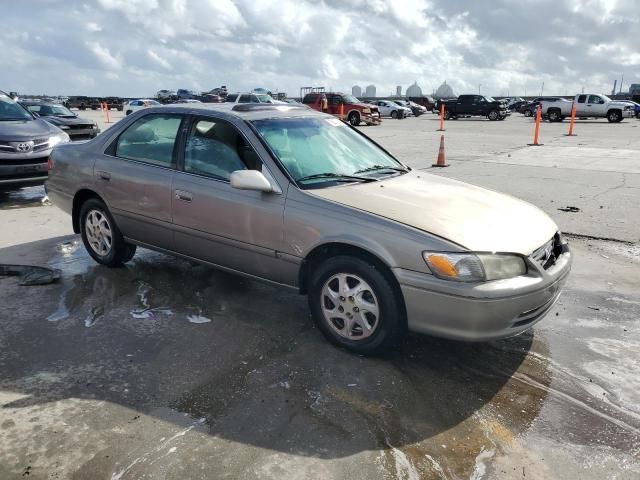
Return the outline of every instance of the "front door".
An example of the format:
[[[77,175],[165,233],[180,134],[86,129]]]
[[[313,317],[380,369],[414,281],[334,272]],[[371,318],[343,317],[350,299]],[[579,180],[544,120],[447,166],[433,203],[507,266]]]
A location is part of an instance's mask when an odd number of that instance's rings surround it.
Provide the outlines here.
[[[576,115],[579,117],[589,116],[590,110],[587,106],[587,95],[581,94],[583,95],[579,95],[576,104]]]
[[[171,250],[173,246],[173,238],[171,220],[172,195],[171,186],[176,164],[176,139],[183,119],[181,115],[165,114],[149,114],[139,119],[126,129],[109,148],[105,155],[100,155],[94,166],[94,173],[98,187],[98,192],[105,200],[123,235],[132,239],[158,247]]]
[[[597,95],[589,95],[587,101],[587,106],[590,110],[592,115],[600,117],[601,116],[605,116],[605,108],[606,102],[601,96]]]
[[[276,257],[276,251],[281,250],[285,196],[280,194],[234,189],[230,184],[231,172],[246,169],[262,170],[267,174],[258,156],[245,137],[235,126],[224,120],[208,117],[195,117],[188,128],[181,165],[174,178],[172,195],[176,251],[182,254],[235,270],[280,282],[286,281],[290,276],[282,272],[282,261]]]

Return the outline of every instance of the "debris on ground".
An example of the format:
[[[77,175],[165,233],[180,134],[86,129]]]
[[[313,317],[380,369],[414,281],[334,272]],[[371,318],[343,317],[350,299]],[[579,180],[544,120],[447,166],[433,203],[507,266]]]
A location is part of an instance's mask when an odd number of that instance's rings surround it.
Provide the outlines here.
[[[20,276],[20,285],[25,286],[44,285],[56,282],[61,278],[61,270],[32,265],[20,265],[0,264],[0,276]]]
[[[566,207],[558,208],[559,211],[575,213],[580,212],[581,210],[580,208],[573,206],[568,206]]]

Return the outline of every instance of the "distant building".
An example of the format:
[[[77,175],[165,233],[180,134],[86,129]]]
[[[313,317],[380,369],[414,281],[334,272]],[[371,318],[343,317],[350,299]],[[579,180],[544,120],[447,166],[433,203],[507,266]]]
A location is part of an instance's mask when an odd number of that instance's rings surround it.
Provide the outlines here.
[[[435,95],[438,98],[453,98],[456,96],[455,95],[450,85],[448,85],[445,80],[444,83],[436,90]]]
[[[376,89],[375,85],[368,85],[366,88],[365,92],[365,96],[368,97],[376,97]]]
[[[355,84],[352,88],[352,95],[356,97],[358,97],[362,96],[362,89],[360,86],[356,85]]]
[[[406,89],[406,96],[409,97],[418,97],[422,96],[422,91],[420,87],[418,86],[417,81]]]
[[[638,95],[640,95],[640,84],[631,84],[629,88],[629,94],[633,96]]]
[[[396,89],[396,96],[402,96],[402,88],[401,86],[397,86]]]

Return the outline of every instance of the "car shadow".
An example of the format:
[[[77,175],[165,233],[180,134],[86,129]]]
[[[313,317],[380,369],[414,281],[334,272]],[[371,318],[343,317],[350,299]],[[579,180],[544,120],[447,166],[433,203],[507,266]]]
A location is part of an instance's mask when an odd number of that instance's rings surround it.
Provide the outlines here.
[[[36,287],[20,287],[14,278],[0,278],[0,304],[7,306],[0,313],[0,372],[0,389],[17,393],[21,397],[0,406],[0,410],[22,408],[72,398],[111,402],[150,415],[161,405],[206,421],[210,435],[261,448],[321,458],[344,458],[363,451],[406,448],[415,461],[423,461],[430,448],[425,442],[441,443],[451,429],[478,419],[486,405],[498,410],[513,433],[527,429],[537,416],[548,390],[514,384],[514,373],[523,369],[540,384],[549,386],[551,374],[544,362],[527,357],[535,338],[531,333],[496,342],[475,344],[448,341],[420,335],[409,335],[400,349],[381,357],[366,358],[341,350],[326,342],[311,321],[305,298],[287,289],[271,286],[157,253],[140,250],[132,262],[123,268],[111,269],[94,264],[75,235],[0,250],[0,262],[30,261],[62,269],[63,277],[59,283]],[[460,473],[468,475],[486,437],[486,430],[467,428],[467,440],[459,441]]]
[[[41,206],[46,195],[43,186],[35,186],[33,187],[17,188],[9,190],[0,190],[0,210],[12,209],[26,207],[37,206]]]

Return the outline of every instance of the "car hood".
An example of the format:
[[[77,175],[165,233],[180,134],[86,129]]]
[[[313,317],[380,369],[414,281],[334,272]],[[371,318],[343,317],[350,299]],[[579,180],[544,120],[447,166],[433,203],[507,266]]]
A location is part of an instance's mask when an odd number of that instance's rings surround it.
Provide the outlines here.
[[[27,141],[60,133],[60,129],[42,119],[33,119],[35,120],[11,121],[0,121],[0,140],[5,141]]]
[[[409,172],[405,174],[380,181],[320,189],[308,190],[312,195],[378,215],[439,236],[473,251],[490,252],[508,252],[528,255],[551,239],[557,230],[555,223],[537,207],[510,196],[461,182],[426,173]]]
[[[78,117],[68,117],[48,116],[44,116],[43,119],[55,125],[68,125],[93,124],[93,121],[92,121]]]
[[[635,107],[633,106],[635,105],[624,102],[618,101],[611,101],[608,106],[611,107],[611,106],[622,107],[622,108],[627,107],[631,107],[632,110]]]

